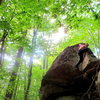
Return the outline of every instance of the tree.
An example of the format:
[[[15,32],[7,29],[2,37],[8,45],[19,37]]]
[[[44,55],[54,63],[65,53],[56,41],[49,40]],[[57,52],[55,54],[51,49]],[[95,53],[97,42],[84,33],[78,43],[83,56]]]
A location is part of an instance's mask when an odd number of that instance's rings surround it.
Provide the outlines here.
[[[23,49],[24,48],[20,47],[17,54],[15,63],[14,68],[11,75],[8,85],[8,87],[6,91],[5,98],[5,100],[11,100],[12,97],[15,89],[15,84],[18,71],[18,69],[20,64],[19,60],[20,61],[23,51]]]
[[[32,50],[29,63],[29,67],[28,78],[28,82],[25,92],[25,100],[30,100],[28,99],[29,93],[31,82],[32,73],[33,61],[33,56],[35,51],[36,45],[36,39],[37,31],[38,30],[34,29],[32,41]]]

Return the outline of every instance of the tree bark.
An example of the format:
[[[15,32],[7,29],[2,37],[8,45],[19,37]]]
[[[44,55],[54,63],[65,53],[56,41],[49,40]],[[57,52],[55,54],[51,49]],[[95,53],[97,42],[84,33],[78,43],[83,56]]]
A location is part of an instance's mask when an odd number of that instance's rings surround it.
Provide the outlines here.
[[[4,33],[1,39],[0,40],[1,44],[0,51],[0,68],[2,68],[3,61],[4,57],[4,45],[6,38],[8,34],[8,33],[6,29],[4,29]]]
[[[2,2],[2,1],[3,0],[0,0],[0,6]]]
[[[43,64],[42,68],[44,69],[48,69],[48,56],[46,55],[44,55],[43,60]]]
[[[32,71],[32,66],[33,62],[32,59],[33,61],[33,56],[31,56],[30,59],[29,67],[28,78],[28,83],[25,93],[25,99],[23,100],[28,100],[28,98],[30,87],[31,83]]]
[[[24,100],[29,100],[28,97],[31,83],[32,71],[33,60],[33,56],[36,46],[36,40],[37,30],[34,30],[33,34],[32,43],[32,51],[29,63],[29,67],[28,78],[28,82],[27,87],[25,92],[25,96]]]
[[[4,100],[11,100],[14,92],[16,79],[18,71],[19,66],[20,64],[20,60],[23,52],[23,48],[21,48],[23,47],[19,48],[16,58],[13,71],[12,72],[8,85],[8,88],[7,88]]]

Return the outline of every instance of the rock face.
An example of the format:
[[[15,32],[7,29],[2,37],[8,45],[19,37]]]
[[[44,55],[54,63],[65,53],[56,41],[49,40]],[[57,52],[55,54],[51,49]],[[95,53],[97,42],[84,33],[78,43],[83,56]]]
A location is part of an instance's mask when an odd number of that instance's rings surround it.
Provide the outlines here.
[[[40,92],[41,96],[41,100],[96,100],[96,98],[99,98],[99,93],[97,92],[98,93],[94,92],[93,94],[93,91],[98,91],[98,89],[95,83],[95,82],[97,79],[96,73],[97,75],[100,69],[100,60],[97,59],[92,52],[88,47],[88,44],[83,43],[79,43],[81,44],[78,44],[65,48],[61,53],[54,61],[50,68],[45,75],[42,80],[41,85]],[[94,95],[96,93],[95,99],[92,99],[92,95]]]

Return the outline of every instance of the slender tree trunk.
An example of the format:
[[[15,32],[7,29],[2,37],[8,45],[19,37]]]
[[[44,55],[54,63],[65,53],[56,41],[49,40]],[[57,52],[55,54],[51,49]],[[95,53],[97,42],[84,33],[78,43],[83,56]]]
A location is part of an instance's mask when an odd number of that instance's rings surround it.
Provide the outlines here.
[[[0,6],[2,2],[2,1],[3,0],[0,0]]]
[[[4,28],[4,33],[1,39],[0,40],[1,44],[0,51],[0,68],[2,68],[2,66],[4,58],[4,45],[6,38],[8,34],[7,30],[5,29]]]
[[[16,100],[16,96],[18,85],[19,81],[19,77],[18,75],[17,81],[15,85],[14,91],[13,94],[13,99]]]
[[[45,69],[46,63],[45,65],[46,59],[45,55],[44,54],[43,61],[43,67],[41,68]]]
[[[46,69],[48,69],[48,56],[46,56]]]
[[[0,67],[2,67],[3,60],[4,56],[3,57],[4,53],[3,51],[4,49],[4,41],[5,43],[4,39],[1,43],[0,54]]]
[[[14,92],[16,79],[18,71],[18,69],[20,64],[19,60],[20,61],[23,51],[23,50],[22,46],[18,51],[15,62],[14,69],[12,72],[8,85],[8,87],[6,91],[5,98],[4,100],[11,100]]]
[[[36,38],[37,30],[34,30],[32,41],[32,51],[29,63],[29,67],[28,78],[28,82],[27,87],[25,92],[25,96],[24,100],[30,100],[28,99],[30,87],[31,83],[32,71],[33,60],[33,56],[36,46]]]
[[[32,71],[33,58],[33,56],[31,56],[30,59],[29,67],[28,78],[28,82],[25,94],[25,100],[28,100],[28,98],[30,87],[31,83]]]
[[[45,69],[48,69],[48,56],[46,55],[44,55],[43,60],[43,67],[41,68]]]

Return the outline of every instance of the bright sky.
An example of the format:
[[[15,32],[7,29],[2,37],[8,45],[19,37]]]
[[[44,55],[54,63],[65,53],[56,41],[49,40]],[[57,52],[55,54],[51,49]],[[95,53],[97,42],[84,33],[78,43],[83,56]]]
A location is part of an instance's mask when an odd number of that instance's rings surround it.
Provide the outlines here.
[[[67,34],[65,34],[64,30],[65,32],[64,27],[60,27],[57,32],[54,33],[50,36],[44,36],[44,39],[49,40],[50,40],[54,43],[56,43],[54,44],[58,43],[65,38],[67,38]]]
[[[64,29],[64,27],[60,27],[58,30],[58,32],[56,32],[56,33],[52,35],[51,40],[55,41],[54,42],[54,43],[58,43],[59,42],[67,36],[67,34],[65,34]]]

